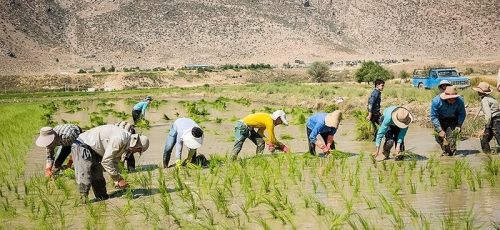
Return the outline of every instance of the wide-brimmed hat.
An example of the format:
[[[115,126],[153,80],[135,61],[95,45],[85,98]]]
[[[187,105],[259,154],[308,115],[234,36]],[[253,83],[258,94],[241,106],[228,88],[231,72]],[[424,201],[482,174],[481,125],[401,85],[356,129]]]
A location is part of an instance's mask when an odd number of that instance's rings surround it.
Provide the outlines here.
[[[402,128],[407,128],[412,121],[413,121],[413,117],[409,110],[403,107],[398,107],[391,113],[391,117],[393,122],[397,127]]]
[[[448,80],[441,80],[438,86],[438,88],[442,88],[440,87],[444,85],[448,86],[452,86],[452,83]]]
[[[440,98],[444,100],[449,99],[455,98],[459,97],[457,90],[455,86],[447,86],[444,92],[440,94]]]
[[[288,125],[288,121],[286,119],[286,115],[284,111],[282,110],[275,110],[277,111],[273,112],[271,116],[273,120],[277,120],[279,117],[284,125]]]
[[[141,147],[142,149],[141,153],[146,151],[149,147],[149,140],[146,136],[138,134],[133,134],[132,133],[130,142],[129,147]]]
[[[203,135],[199,137],[194,137],[192,133],[192,130],[193,128],[186,130],[181,137],[182,140],[184,144],[185,145],[190,149],[198,149],[203,143]]]
[[[492,91],[489,84],[486,82],[480,82],[477,87],[473,87],[472,89],[478,92],[485,94],[490,94]]]
[[[326,115],[325,120],[325,125],[329,127],[338,128],[339,123],[342,118],[342,112],[339,110],[337,110],[333,112]]]
[[[36,141],[36,145],[40,147],[46,147],[52,144],[55,139],[56,135],[56,133],[53,129],[52,127],[43,127],[40,129],[40,133],[39,136]]]

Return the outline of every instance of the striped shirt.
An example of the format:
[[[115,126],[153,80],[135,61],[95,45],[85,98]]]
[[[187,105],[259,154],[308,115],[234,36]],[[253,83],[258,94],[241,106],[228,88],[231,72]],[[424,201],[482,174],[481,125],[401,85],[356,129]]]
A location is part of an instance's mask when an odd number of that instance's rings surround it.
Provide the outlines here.
[[[51,145],[46,148],[47,153],[47,157],[53,159],[56,145],[57,146],[71,146],[73,143],[78,137],[81,132],[81,128],[79,126],[71,124],[64,124],[60,125],[57,125],[53,130],[55,131],[56,135],[56,143]]]

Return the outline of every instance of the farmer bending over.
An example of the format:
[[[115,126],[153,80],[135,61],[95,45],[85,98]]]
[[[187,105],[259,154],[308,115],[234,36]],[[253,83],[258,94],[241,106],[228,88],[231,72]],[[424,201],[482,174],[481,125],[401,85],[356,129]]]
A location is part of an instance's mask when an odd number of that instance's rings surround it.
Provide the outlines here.
[[[171,153],[175,144],[176,148],[175,155],[176,159],[175,163],[177,167],[181,167],[182,163],[181,159],[182,155],[182,151],[184,144],[188,149],[188,155],[187,162],[194,163],[195,157],[197,150],[203,143],[203,131],[196,122],[189,118],[178,118],[172,125],[172,126],[167,137],[163,155],[163,167],[166,168],[169,166],[169,162],[171,157]]]
[[[256,152],[257,154],[262,153],[265,147],[266,142],[269,146],[269,151],[274,152],[276,148],[287,153],[290,149],[285,145],[281,143],[275,138],[274,127],[281,124],[288,125],[285,112],[282,110],[277,110],[271,114],[265,113],[256,113],[248,115],[241,120],[237,121],[235,128],[235,142],[231,159],[235,160],[242,148],[243,144],[248,137],[257,147]],[[264,136],[264,131],[267,131],[268,137]]]
[[[399,156],[400,152],[405,150],[404,142],[404,138],[407,132],[409,124],[413,121],[413,117],[407,109],[403,107],[394,106],[390,106],[384,110],[382,121],[377,133],[376,138],[376,150],[373,156],[376,157],[380,154],[382,138],[385,136],[385,140],[383,148],[383,152],[385,159],[389,159],[389,154],[391,149],[396,142],[394,156]]]
[[[435,137],[436,141],[440,145],[444,155],[454,155],[456,151],[456,140],[457,136],[461,131],[461,127],[466,117],[466,113],[463,99],[458,94],[455,86],[448,86],[443,93],[433,98],[431,105],[430,114],[431,120],[437,133]]]
[[[331,150],[335,149],[334,136],[337,131],[341,118],[342,114],[340,110],[337,110],[331,113],[320,112],[316,113],[309,117],[306,126],[307,134],[309,145],[309,152],[312,156],[316,154],[316,145],[320,148],[324,154],[329,154]],[[322,143],[316,140],[318,135],[320,135],[324,142]]]
[[[74,159],[76,180],[78,185],[82,201],[86,203],[91,186],[97,200],[104,200],[109,198],[106,188],[106,182],[103,173],[103,169],[108,172],[115,183],[115,187],[122,189],[126,188],[128,184],[119,173],[118,165],[124,153],[128,152],[133,153],[137,152],[141,153],[147,150],[149,146],[149,141],[147,137],[139,134],[131,134],[125,130],[114,125],[103,125],[91,129],[79,135],[79,137],[72,146],[73,150],[72,154]]]
[[[144,100],[134,105],[132,112],[132,115],[134,123],[135,124],[141,119],[145,119],[145,113],[148,107],[148,106],[152,100],[152,98],[151,96],[147,96]]]
[[[489,143],[494,136],[500,146],[500,111],[499,107],[498,102],[494,97],[490,95],[492,91],[489,84],[485,82],[480,82],[477,87],[474,87],[473,90],[477,91],[481,99],[481,108],[485,116],[485,129],[480,139],[481,147],[484,153],[491,153],[491,149]]]
[[[45,167],[45,176],[50,177],[56,174],[60,170],[62,165],[67,157],[71,152],[71,146],[78,136],[82,131],[80,127],[76,125],[70,124],[62,124],[55,127],[44,127],[40,129],[40,134],[36,141],[36,145],[40,147],[45,147],[47,154],[47,159]],[[54,162],[54,154],[56,146],[60,146],[57,154]],[[66,167],[71,167],[72,161],[70,158]]]

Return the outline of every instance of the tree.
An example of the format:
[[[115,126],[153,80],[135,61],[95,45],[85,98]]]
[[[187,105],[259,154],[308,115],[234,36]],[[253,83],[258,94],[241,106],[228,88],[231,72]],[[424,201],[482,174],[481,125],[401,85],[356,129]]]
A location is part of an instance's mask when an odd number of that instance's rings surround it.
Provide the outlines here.
[[[106,72],[106,68],[105,67],[101,67],[100,73],[101,72]]]
[[[330,75],[329,70],[330,68],[328,64],[323,62],[315,61],[310,65],[308,70],[307,71],[307,72],[315,82],[324,82],[328,79],[325,79]]]
[[[116,70],[116,68],[112,65],[108,70],[108,72],[115,72]]]
[[[356,81],[360,83],[363,82],[372,82],[377,79],[385,80],[390,79],[392,78],[392,74],[386,69],[379,64],[372,61],[367,61],[369,62],[363,62],[361,68],[356,71],[355,74]]]
[[[401,72],[400,70],[399,77],[399,78],[404,79],[406,79],[410,77],[410,75],[407,71],[403,70]]]

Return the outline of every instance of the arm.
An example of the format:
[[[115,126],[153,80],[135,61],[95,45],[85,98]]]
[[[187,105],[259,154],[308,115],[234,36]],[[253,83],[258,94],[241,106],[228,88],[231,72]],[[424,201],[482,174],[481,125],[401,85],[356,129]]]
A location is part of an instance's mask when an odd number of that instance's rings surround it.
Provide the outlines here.
[[[374,104],[378,95],[377,96],[377,92],[375,89],[371,94],[368,100],[368,107],[367,107],[369,114],[371,114],[373,107]]]
[[[465,120],[466,114],[465,106],[464,103],[463,99],[459,98],[461,99],[458,99],[460,103],[458,107],[458,125],[461,126]]]
[[[434,126],[435,130],[438,132],[442,131],[442,130],[438,117],[439,117],[438,112],[438,107],[439,101],[433,100],[431,104],[430,115],[431,121]]]
[[[119,159],[123,153],[123,151],[119,151],[122,149],[122,145],[124,145],[124,144],[121,138],[117,137],[112,137],[114,138],[111,138],[105,150],[101,163],[104,169],[110,174],[111,178],[115,181],[122,179],[117,167]]]
[[[308,136],[309,141],[311,144],[315,144],[317,140],[317,135],[318,135],[320,130],[322,126],[321,122],[316,122],[315,126],[314,127],[311,131],[309,138]]]
[[[400,129],[400,131],[398,135],[397,143],[400,144],[404,141],[404,138],[408,130],[408,128],[403,128],[405,129]]]
[[[145,118],[145,113],[148,106],[148,103],[144,103],[142,107],[142,112],[141,113],[144,118]]]
[[[183,141],[181,139],[181,134],[178,133],[176,138],[176,142],[175,145],[176,149],[175,153],[176,159],[181,159],[181,156],[183,148]]]
[[[274,125],[272,120],[269,121],[271,122],[266,122],[266,128],[268,135],[268,140],[270,144],[273,144],[279,146],[282,144],[276,139],[274,131]]]
[[[482,109],[485,115],[485,119],[486,125],[485,123],[486,128],[490,128],[491,126],[491,119],[492,115],[491,113],[491,109],[487,100],[483,99],[484,100],[481,100]]]
[[[376,147],[379,147],[381,143],[381,141],[384,136],[387,132],[388,130],[389,124],[391,121],[391,117],[389,116],[384,116],[384,119],[377,132],[375,144],[376,144]]]

